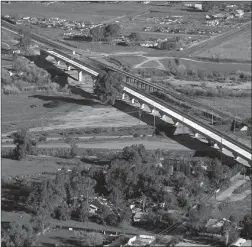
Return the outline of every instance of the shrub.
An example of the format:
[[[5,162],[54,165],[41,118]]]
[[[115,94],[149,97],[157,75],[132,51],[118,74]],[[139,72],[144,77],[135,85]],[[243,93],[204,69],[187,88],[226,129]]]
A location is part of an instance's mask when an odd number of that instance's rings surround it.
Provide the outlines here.
[[[4,85],[2,89],[3,89],[3,93],[6,94],[11,94],[16,95],[20,93],[20,90],[13,84],[9,85]]]
[[[140,136],[140,134],[136,133],[132,136],[135,138],[141,137]]]
[[[14,158],[17,158],[15,159],[20,160],[26,157],[26,155],[31,153],[32,147],[36,145],[36,143],[32,140],[30,139],[28,135],[28,131],[25,129],[21,129],[19,130],[13,134],[13,141],[15,145],[16,143],[16,147],[14,150]]]
[[[59,90],[60,86],[60,85],[54,82],[50,82],[52,83],[49,83],[49,90],[53,92],[57,92]]]
[[[15,86],[21,91],[23,92],[24,90],[29,84],[28,82],[22,80],[18,80],[14,82]]]

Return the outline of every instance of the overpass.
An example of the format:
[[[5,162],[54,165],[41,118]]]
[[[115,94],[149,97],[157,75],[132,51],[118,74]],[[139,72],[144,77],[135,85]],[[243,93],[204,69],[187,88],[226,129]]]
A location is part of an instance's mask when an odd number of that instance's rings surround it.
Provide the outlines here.
[[[172,119],[175,126],[179,126],[177,125],[180,124],[184,125],[191,129],[194,134],[194,137],[197,138],[201,135],[204,136],[207,141],[222,152],[226,149],[232,154],[237,162],[241,161],[241,159],[245,160],[251,165],[251,149],[245,145],[240,143],[236,140],[232,138],[211,126],[184,112],[172,106],[166,102],[150,94],[150,92],[155,92],[155,87],[151,84],[141,79],[139,79],[126,72],[125,73],[130,75],[124,77],[124,85],[122,98],[124,99],[127,94],[131,100],[133,104],[137,101],[142,109],[147,105],[153,114],[158,111],[162,120]],[[79,80],[81,79],[83,71],[89,74],[93,77],[97,77],[99,73],[95,67],[90,68],[87,64],[77,60],[68,55],[63,55],[63,53],[57,51],[47,50],[41,50],[42,55],[46,56],[49,55],[67,64],[68,67],[72,66],[77,69],[79,76]]]

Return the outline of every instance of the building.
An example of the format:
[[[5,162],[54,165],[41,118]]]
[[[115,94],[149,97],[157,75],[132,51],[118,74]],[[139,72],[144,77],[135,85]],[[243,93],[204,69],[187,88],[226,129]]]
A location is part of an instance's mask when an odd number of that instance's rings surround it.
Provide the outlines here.
[[[209,246],[209,247],[212,245],[197,244],[193,243],[189,242],[191,243],[185,242],[180,242],[178,243],[174,246],[179,247],[186,247],[184,246],[189,247],[205,247]]]
[[[252,246],[252,242],[251,240],[247,240],[242,238],[240,238],[238,239],[232,243],[231,243],[230,247],[247,247]]]
[[[127,244],[124,246],[145,246],[150,244],[154,242],[155,241],[155,237],[154,236],[146,235],[137,235],[139,236],[135,236],[129,239]]]
[[[235,16],[240,18],[243,17],[244,13],[244,11],[242,10],[236,10],[235,12]]]
[[[202,7],[202,3],[198,2],[187,2],[183,5],[186,7],[189,7],[194,8],[200,10],[204,9]]]

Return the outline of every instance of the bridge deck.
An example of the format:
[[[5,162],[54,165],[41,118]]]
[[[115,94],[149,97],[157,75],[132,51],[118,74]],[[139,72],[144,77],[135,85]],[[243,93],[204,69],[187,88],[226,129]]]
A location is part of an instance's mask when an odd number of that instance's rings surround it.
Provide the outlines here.
[[[82,64],[75,61],[71,59],[67,58],[67,57],[53,51],[47,50],[42,51],[47,53],[47,54],[60,59],[72,66],[76,68],[87,72],[91,74],[92,75],[97,76],[100,74],[95,71],[83,65]]]

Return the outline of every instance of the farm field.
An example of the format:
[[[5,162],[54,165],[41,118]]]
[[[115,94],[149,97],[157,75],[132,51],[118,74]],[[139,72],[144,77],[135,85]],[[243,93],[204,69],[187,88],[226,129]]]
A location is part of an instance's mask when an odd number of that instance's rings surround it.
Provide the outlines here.
[[[236,115],[242,118],[250,118],[251,116],[251,109],[252,111],[251,104],[251,98],[248,97],[244,98],[224,98],[220,97],[210,98],[205,98],[197,97],[197,101],[200,103],[206,104],[207,105],[211,105],[211,107],[215,108],[224,112],[230,113],[235,116]]]
[[[204,51],[199,53],[195,53],[194,56],[201,57],[206,57],[210,58],[213,57],[217,57],[220,59],[229,59],[251,61],[251,30],[249,30],[245,32],[228,40],[225,42],[211,49],[208,49]]]
[[[247,63],[225,63],[219,62],[221,63],[212,62],[198,61],[192,58],[193,59],[180,58],[180,63],[185,65],[188,68],[195,68],[199,70],[213,71],[220,72],[234,72],[239,70],[249,72],[251,72],[251,64]],[[161,61],[164,65],[164,67],[167,63],[169,59],[162,59]]]
[[[117,3],[109,4],[100,3],[76,2],[55,2],[52,4],[46,5],[48,4],[37,2],[30,2],[26,3],[16,2],[9,4],[2,4],[2,13],[4,14],[17,13],[24,16],[31,16],[31,14],[38,17],[57,17],[74,21],[75,20],[83,20],[90,21],[95,23],[109,20],[112,18],[119,17],[132,14],[136,12],[143,11],[145,10],[146,6],[138,3],[130,2],[126,2],[122,4],[115,4]]]

